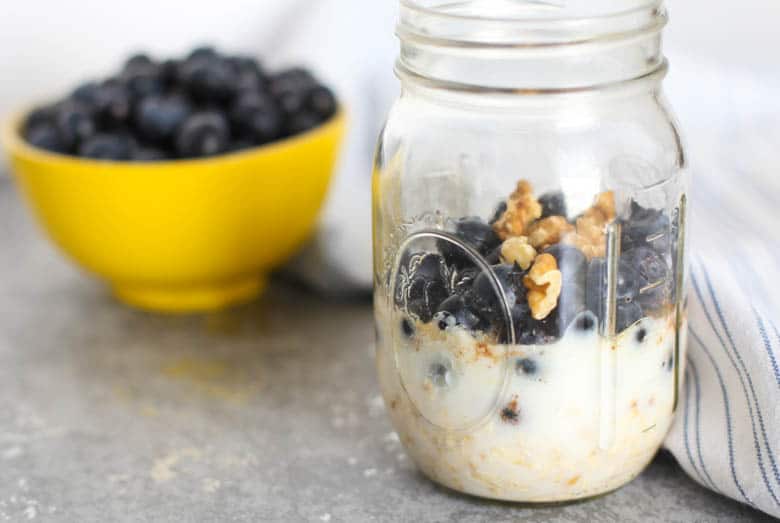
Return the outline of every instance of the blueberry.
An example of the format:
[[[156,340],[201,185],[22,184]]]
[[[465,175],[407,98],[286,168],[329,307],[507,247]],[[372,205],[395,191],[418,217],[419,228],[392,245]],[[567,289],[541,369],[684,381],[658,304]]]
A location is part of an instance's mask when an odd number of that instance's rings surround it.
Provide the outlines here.
[[[468,330],[477,330],[481,323],[481,320],[476,311],[472,310],[470,306],[462,296],[455,295],[450,297],[441,303],[438,309],[437,316],[440,320],[444,320],[445,328],[451,326],[458,325]],[[438,327],[443,328],[440,322]]]
[[[671,352],[666,362],[666,366],[667,370],[671,372],[673,370],[674,366],[674,352]]]
[[[407,305],[407,311],[424,323],[429,323],[432,319],[438,307],[448,296],[446,289],[436,282],[426,282],[423,280],[416,280],[412,285],[410,289],[410,298]]]
[[[669,268],[665,261],[656,251],[648,247],[638,247],[624,254],[626,263],[636,268],[637,282],[639,287],[638,300],[644,307],[651,309],[660,308],[670,300],[672,282]]]
[[[312,75],[304,69],[300,68],[293,68],[281,72],[271,77],[268,84],[268,90],[276,97],[288,92],[295,92],[302,93],[316,85],[316,81]]]
[[[213,46],[206,45],[200,46],[192,50],[185,60],[192,61],[206,59],[210,59],[217,58],[218,54],[216,50]]]
[[[179,156],[183,158],[189,158],[211,156],[224,152],[227,148],[229,140],[229,130],[227,120],[221,113],[214,111],[205,111],[195,113],[185,120],[176,134],[175,140],[176,150]]]
[[[548,248],[544,252],[552,255],[556,260],[560,271],[561,271],[564,282],[569,282],[584,287],[586,282],[586,277],[588,264],[585,255],[576,247],[559,243]]]
[[[322,121],[326,120],[335,114],[337,109],[337,101],[332,91],[326,87],[322,86],[318,86],[311,89],[306,96],[306,105],[307,109],[313,112]]]
[[[83,142],[79,148],[78,152],[79,156],[93,159],[122,161],[131,159],[134,149],[134,145],[133,141],[128,135],[118,134],[99,133]]]
[[[519,409],[517,397],[514,397],[501,411],[500,415],[502,420],[507,423],[514,425],[518,424],[520,420],[520,409]]]
[[[99,123],[103,126],[108,127],[113,127],[122,126],[127,123],[130,117],[132,108],[132,100],[131,95],[126,86],[115,80],[107,80],[101,84],[95,95],[93,102]]]
[[[541,218],[545,218],[551,216],[560,216],[567,217],[567,209],[564,194],[560,191],[556,191],[543,194],[538,200],[542,207],[542,214]]]
[[[463,295],[471,289],[474,281],[479,274],[480,271],[475,268],[471,267],[458,270],[455,272],[455,276],[453,280],[453,291],[458,295]]]
[[[502,201],[497,207],[494,212],[489,222],[491,226],[497,222],[503,215],[506,211],[508,207],[507,201]]]
[[[154,162],[163,161],[169,159],[169,155],[161,149],[150,147],[139,147],[134,150],[131,160],[138,162]]]
[[[153,64],[152,60],[147,54],[143,53],[137,53],[128,58],[125,63],[123,69],[128,70],[147,67]]]
[[[629,302],[618,302],[617,305],[616,331],[620,333],[641,319],[644,315],[641,305],[635,301]]]
[[[161,67],[155,64],[150,63],[145,65],[140,65],[124,70],[120,76],[120,80],[127,88],[134,100],[139,100],[148,96],[162,94],[165,89],[165,80],[163,76]]]
[[[645,340],[647,336],[647,332],[645,328],[640,328],[636,333],[636,339],[637,343],[642,344]]]
[[[505,295],[509,308],[514,307],[518,301],[525,301],[526,292],[522,282],[523,273],[517,266],[503,264],[494,266],[492,270]],[[486,314],[493,317],[496,322],[504,319],[502,307],[492,283],[492,279],[488,274],[483,272],[476,278],[472,287],[472,292],[478,308]]]
[[[481,254],[485,257],[501,245],[501,241],[495,233],[490,225],[476,217],[467,217],[456,221],[454,235]],[[439,248],[448,264],[460,268],[468,265],[471,263],[469,259],[460,248],[458,248],[451,243],[443,241],[439,243]]]
[[[238,96],[233,103],[229,114],[232,127],[237,135],[245,137],[255,144],[263,144],[278,138],[282,133],[283,119],[272,98],[262,93],[256,92],[247,92]]]
[[[500,245],[494,249],[484,256],[484,261],[490,265],[496,265],[501,263],[501,247]]]
[[[602,258],[594,258],[588,266],[586,280],[586,307],[598,316],[602,314],[604,305],[603,301],[608,292],[607,281],[606,260]],[[632,261],[624,256],[619,260],[616,287],[616,297],[618,302],[632,302],[638,297],[640,288],[640,276]]]
[[[221,59],[214,58],[212,59],[198,59],[185,62],[181,69],[181,80],[192,97],[197,101],[221,103],[226,102],[235,95],[238,74],[229,63]]]
[[[285,130],[288,136],[293,136],[306,132],[318,126],[321,122],[320,117],[309,111],[302,111],[300,112],[289,116],[285,124]]]
[[[88,82],[77,87],[71,94],[71,99],[86,106],[93,106],[97,98],[100,86],[97,82]]]
[[[578,316],[575,321],[575,328],[580,331],[589,332],[593,330],[597,327],[598,323],[598,319],[594,313],[590,311],[585,311]]]
[[[26,140],[32,145],[39,148],[53,152],[61,153],[65,153],[69,152],[67,147],[60,135],[56,126],[52,123],[40,122],[26,128],[24,135]]]
[[[175,59],[169,59],[164,61],[160,65],[160,73],[162,80],[167,88],[173,88],[178,82],[181,66],[182,68],[182,61]]]
[[[439,311],[434,314],[433,318],[433,322],[437,325],[440,330],[444,331],[451,327],[457,326],[457,322],[452,314],[446,311]]]
[[[288,118],[303,112],[306,108],[306,95],[304,92],[294,91],[286,91],[276,97],[277,104],[280,109]],[[311,113],[313,117],[315,115]]]
[[[443,259],[440,255],[433,253],[424,253],[412,257],[408,265],[410,273],[417,278],[422,278],[431,281],[444,281],[444,268]]]
[[[433,384],[438,387],[446,387],[450,385],[452,380],[452,373],[451,364],[439,362],[431,364],[428,371],[428,377]]]
[[[537,373],[538,367],[536,361],[530,358],[522,358],[517,360],[515,366],[517,374],[533,375]]]
[[[143,139],[153,142],[164,143],[172,139],[178,129],[190,114],[191,110],[189,104],[184,98],[177,96],[151,96],[142,100],[135,111],[135,123]]]
[[[68,103],[63,105],[58,114],[56,121],[59,134],[67,148],[71,149],[77,146],[82,142],[95,134],[97,130],[93,115],[85,106],[75,103]]]
[[[625,251],[644,246],[650,247],[661,254],[668,251],[670,244],[670,222],[668,217],[660,210],[644,208],[635,201],[632,201],[629,218],[623,222],[621,238],[623,250]]]
[[[401,321],[401,331],[405,337],[410,338],[415,334],[416,330],[414,324],[411,320],[407,318],[403,318]]]
[[[32,110],[28,115],[25,122],[25,128],[28,129],[43,123],[50,124],[55,124],[57,115],[59,110],[59,104],[52,104],[46,106],[38,107]]]

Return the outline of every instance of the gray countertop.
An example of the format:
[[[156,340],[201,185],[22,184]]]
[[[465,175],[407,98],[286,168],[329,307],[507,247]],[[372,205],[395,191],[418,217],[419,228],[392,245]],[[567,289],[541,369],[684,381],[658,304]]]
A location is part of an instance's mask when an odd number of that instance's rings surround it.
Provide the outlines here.
[[[706,491],[687,478],[668,455],[662,453],[640,478],[612,495],[587,502],[556,507],[530,508],[466,497],[441,488],[423,478],[406,457],[386,417],[375,381],[373,359],[373,322],[368,302],[331,303],[278,283],[258,303],[208,316],[158,317],[129,309],[114,302],[103,287],[65,262],[38,233],[8,180],[0,178],[0,521],[492,521],[678,521],[682,522],[757,521],[770,518]]]

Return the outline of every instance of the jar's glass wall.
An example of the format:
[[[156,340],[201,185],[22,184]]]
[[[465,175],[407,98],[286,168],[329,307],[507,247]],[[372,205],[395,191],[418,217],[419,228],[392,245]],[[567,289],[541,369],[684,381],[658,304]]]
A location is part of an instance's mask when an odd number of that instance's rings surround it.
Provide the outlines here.
[[[396,430],[418,466],[433,479],[458,490],[487,497],[528,502],[562,501],[595,495],[617,488],[636,476],[655,454],[672,422],[684,364],[686,187],[685,158],[674,122],[660,94],[663,65],[651,74],[600,88],[543,91],[467,88],[427,81],[400,69],[404,92],[390,115],[378,148],[374,181],[375,305],[378,331],[377,362],[381,387]]]

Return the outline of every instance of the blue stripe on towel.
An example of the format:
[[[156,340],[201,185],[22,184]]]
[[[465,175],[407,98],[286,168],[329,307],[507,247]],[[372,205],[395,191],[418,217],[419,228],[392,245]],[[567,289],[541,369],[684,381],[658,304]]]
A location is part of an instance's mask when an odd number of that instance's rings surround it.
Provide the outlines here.
[[[752,506],[756,506],[745,491],[737,477],[734,461],[733,435],[731,423],[731,413],[727,390],[720,370],[713,356],[693,329],[689,327],[689,332],[705,353],[710,361],[714,369],[719,382],[722,394],[726,420],[728,450],[729,464],[732,478],[736,487],[746,502]]]
[[[747,380],[755,407],[761,432],[774,476],[775,481],[780,485],[780,475],[774,455],[767,436],[764,422],[751,376],[737,347],[727,323],[707,270],[703,263],[699,260],[700,265],[715,309],[728,340]],[[769,484],[766,485],[776,503],[780,506],[780,502],[775,495],[773,490]],[[760,461],[761,466],[762,475],[766,475]],[[706,307],[702,299],[702,305],[706,313]],[[710,316],[706,314],[714,330]],[[738,372],[742,382],[742,374]],[[722,344],[722,338],[718,337]],[[752,418],[752,408],[751,413]]]
[[[705,304],[704,297],[695,274],[691,273],[691,280],[698,299],[712,331],[716,336],[724,352],[735,371],[740,382],[747,406],[750,419],[754,446],[759,470],[766,487],[771,496],[780,507],[780,504],[770,483],[764,467],[762,449],[757,434],[755,420],[749,394],[743,377],[739,370],[720,333],[715,326],[715,323],[708,309]]]
[[[688,360],[690,371],[691,369],[694,380],[695,400],[695,423],[696,445],[699,462],[702,470],[707,479],[711,488],[717,492],[721,492],[714,482],[708,471],[702,455],[701,447],[700,428],[700,418],[701,406],[700,402],[701,396],[700,380],[698,371],[693,361],[690,359]]]
[[[759,332],[762,338],[774,372],[775,378],[779,388],[780,386],[780,369],[774,354],[773,347],[766,330],[763,320],[757,310],[751,305],[752,310],[757,322]]]
[[[692,468],[696,475],[699,479],[700,483],[705,484],[707,483],[700,472],[694,460],[689,441],[689,413],[690,391],[690,383],[691,379],[690,374],[690,367],[686,370],[685,389],[685,400],[683,422],[683,433],[686,452]],[[690,359],[688,363],[690,364]]]

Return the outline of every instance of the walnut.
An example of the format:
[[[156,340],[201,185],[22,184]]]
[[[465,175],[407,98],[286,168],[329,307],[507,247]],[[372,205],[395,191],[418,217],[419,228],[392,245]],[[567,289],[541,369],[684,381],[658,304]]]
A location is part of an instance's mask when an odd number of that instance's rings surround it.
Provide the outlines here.
[[[536,249],[544,249],[559,242],[563,236],[575,230],[574,226],[569,223],[566,218],[559,216],[551,216],[533,223],[528,229],[528,233],[529,243]]]
[[[524,278],[523,283],[528,290],[527,299],[533,318],[537,320],[543,320],[556,308],[562,287],[562,274],[557,265],[556,259],[552,255],[544,253],[538,256],[529,272]]]
[[[606,225],[616,218],[614,192],[608,191],[598,195],[593,206],[584,212],[576,221],[576,233],[565,235],[561,242],[576,246],[590,259],[597,257],[602,257],[606,255]]]
[[[503,240],[509,237],[523,235],[528,225],[541,216],[542,212],[542,207],[533,194],[533,190],[531,184],[525,180],[521,180],[514,191],[510,196],[507,202],[507,209],[495,223],[494,228],[497,235]]]
[[[536,249],[530,245],[527,237],[523,236],[509,238],[501,245],[500,255],[501,259],[504,263],[513,264],[517,264],[521,269],[526,270],[530,267],[536,257],[537,253]]]

